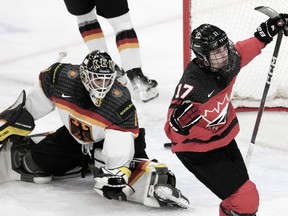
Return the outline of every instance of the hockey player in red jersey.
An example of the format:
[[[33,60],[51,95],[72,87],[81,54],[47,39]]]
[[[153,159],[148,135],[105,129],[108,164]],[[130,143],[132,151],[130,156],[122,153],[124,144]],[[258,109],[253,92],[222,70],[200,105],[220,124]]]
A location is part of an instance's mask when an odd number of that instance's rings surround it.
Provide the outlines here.
[[[144,75],[141,68],[142,66],[138,37],[132,24],[127,0],[64,0],[67,9],[71,14],[76,16],[79,30],[84,41],[90,51],[101,50],[108,52],[104,34],[103,32],[97,15],[104,17],[112,27],[116,36],[116,44],[120,55],[122,68],[126,72],[120,74],[119,80],[126,82],[124,75],[126,73],[130,81],[135,92],[139,93],[140,98],[144,103],[157,97],[159,93],[156,87],[158,84],[156,80],[150,79]]]
[[[253,37],[236,43],[235,45],[229,40],[225,32],[213,25],[209,24],[204,24],[193,30],[191,34],[191,48],[196,56],[187,66],[180,81],[177,86],[169,108],[165,130],[167,137],[172,141],[172,152],[176,154],[185,167],[200,181],[216,195],[222,200],[219,210],[220,216],[255,216],[259,205],[259,196],[255,184],[249,178],[248,173],[241,154],[237,146],[235,138],[239,131],[239,124],[233,107],[231,103],[231,91],[237,75],[242,67],[246,66],[255,57],[260,54],[263,48],[272,41],[273,37],[287,25],[288,14],[281,14],[280,17],[272,18],[261,24],[257,29]]]
[[[175,177],[165,164],[149,159],[146,153],[145,130],[138,127],[137,113],[128,89],[119,82],[115,80],[116,74],[115,64],[106,52],[97,50],[88,54],[80,65],[75,65],[64,63],[56,63],[40,73],[39,79],[40,85],[37,85],[28,95],[23,91],[16,103],[0,114],[0,122],[4,123],[0,128],[0,183],[11,180],[20,180],[38,183],[45,183],[51,181],[52,177],[65,176],[81,172],[85,174],[89,166],[94,174],[95,185],[94,190],[100,195],[109,199],[126,200],[142,203],[147,206],[156,207],[168,206],[184,208],[188,201],[175,186]],[[46,136],[36,144],[32,138],[26,137],[34,128],[34,121],[52,112],[56,107],[63,124],[56,132]],[[170,199],[172,195],[180,204]],[[167,198],[165,191],[169,193]]]

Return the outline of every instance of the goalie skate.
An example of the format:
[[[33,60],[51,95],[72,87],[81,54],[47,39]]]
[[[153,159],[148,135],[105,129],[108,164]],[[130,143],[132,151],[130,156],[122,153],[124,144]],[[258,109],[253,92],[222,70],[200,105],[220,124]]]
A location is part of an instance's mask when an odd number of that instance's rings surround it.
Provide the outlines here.
[[[168,207],[185,208],[183,209],[191,208],[189,202],[189,200],[181,194],[181,192],[177,189],[167,184],[156,184],[154,190],[154,196],[158,201],[164,205],[167,205]]]

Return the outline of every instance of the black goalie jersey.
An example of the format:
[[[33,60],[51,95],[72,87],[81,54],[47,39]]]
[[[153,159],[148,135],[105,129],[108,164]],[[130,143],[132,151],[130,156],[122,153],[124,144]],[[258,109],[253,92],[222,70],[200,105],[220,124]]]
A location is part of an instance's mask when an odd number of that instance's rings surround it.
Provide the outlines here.
[[[138,136],[138,122],[135,108],[131,100],[130,92],[127,88],[116,81],[105,97],[100,107],[96,107],[91,100],[88,92],[83,85],[80,78],[79,65],[64,64],[56,63],[46,70],[42,71],[39,76],[40,86],[35,88],[28,96],[26,102],[26,108],[32,115],[36,119],[40,118],[52,111],[57,107],[62,121],[71,134],[79,143],[84,144],[96,142],[104,139],[105,135],[105,130],[109,129],[126,132],[131,132],[134,136]]]

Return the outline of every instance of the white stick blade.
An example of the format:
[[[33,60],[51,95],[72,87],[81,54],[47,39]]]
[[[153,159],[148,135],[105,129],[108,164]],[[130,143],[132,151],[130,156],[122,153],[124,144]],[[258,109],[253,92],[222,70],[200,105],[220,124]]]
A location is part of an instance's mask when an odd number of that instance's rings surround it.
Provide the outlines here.
[[[273,18],[279,16],[279,13],[277,12],[273,9],[269,7],[265,6],[259,6],[255,8],[254,9],[270,17],[271,18]]]

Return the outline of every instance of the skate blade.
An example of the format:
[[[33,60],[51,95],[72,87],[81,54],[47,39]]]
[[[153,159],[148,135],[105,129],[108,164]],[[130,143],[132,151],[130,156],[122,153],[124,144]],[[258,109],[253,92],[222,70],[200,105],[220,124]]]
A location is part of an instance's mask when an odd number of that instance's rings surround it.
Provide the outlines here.
[[[156,193],[161,197],[165,197],[165,199],[173,202],[179,206],[179,208],[188,209],[193,209],[190,204],[184,201],[184,199],[182,200],[177,198],[171,194],[167,193],[163,190],[161,188],[157,188],[156,190],[155,188],[155,193]]]

